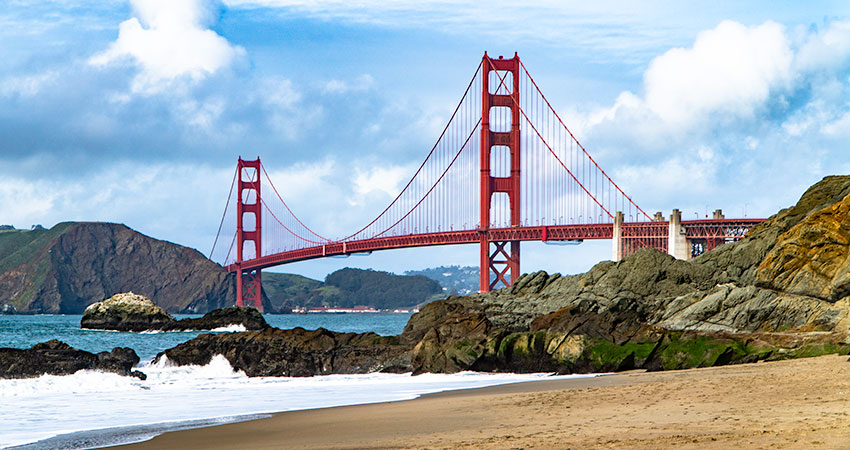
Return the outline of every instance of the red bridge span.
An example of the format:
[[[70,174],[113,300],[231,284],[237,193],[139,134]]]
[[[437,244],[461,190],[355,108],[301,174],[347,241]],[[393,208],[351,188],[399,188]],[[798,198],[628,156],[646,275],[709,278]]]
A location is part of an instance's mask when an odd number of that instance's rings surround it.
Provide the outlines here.
[[[718,209],[712,219],[683,221],[677,209],[666,219],[659,212],[650,217],[602,169],[562,121],[516,54],[511,58],[491,58],[485,53],[448,123],[416,172],[396,197],[375,219],[347,237],[329,239],[313,231],[293,213],[270,179],[260,160],[238,160],[228,201],[210,257],[237,274],[237,305],[252,305],[262,310],[261,269],[278,265],[319,258],[401,248],[462,244],[479,244],[481,273],[480,291],[507,286],[520,275],[520,242],[525,241],[582,241],[586,239],[608,239],[612,241],[612,260],[616,261],[644,247],[652,247],[685,260],[723,244],[741,239],[760,219],[726,219]]]

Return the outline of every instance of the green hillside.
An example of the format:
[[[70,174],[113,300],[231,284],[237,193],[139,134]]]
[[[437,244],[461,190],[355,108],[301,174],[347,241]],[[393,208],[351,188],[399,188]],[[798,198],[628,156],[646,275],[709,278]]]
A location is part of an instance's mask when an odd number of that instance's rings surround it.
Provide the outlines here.
[[[406,271],[404,275],[422,275],[436,281],[443,287],[446,294],[455,295],[467,295],[478,291],[480,282],[480,270],[478,267],[453,265],[455,266],[443,266],[414,271]]]
[[[443,288],[437,282],[421,275],[411,276],[394,274],[381,271],[346,268],[329,274],[323,282],[297,275],[267,272],[263,274],[263,288],[272,306],[272,311],[283,312],[296,306],[309,307],[325,306],[342,307],[352,307],[356,305],[367,305],[379,309],[409,308],[442,297]]]

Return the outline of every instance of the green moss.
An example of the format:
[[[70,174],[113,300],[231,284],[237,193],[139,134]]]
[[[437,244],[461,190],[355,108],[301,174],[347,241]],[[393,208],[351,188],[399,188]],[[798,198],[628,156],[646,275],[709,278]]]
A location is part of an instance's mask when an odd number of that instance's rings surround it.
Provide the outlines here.
[[[837,343],[833,344],[829,343],[814,343],[810,344],[805,344],[800,347],[788,350],[775,352],[768,360],[777,360],[813,357],[831,354],[846,355],[850,354],[850,345]]]
[[[461,350],[472,345],[468,340],[464,339],[456,344],[455,347],[457,350]]]
[[[643,360],[647,358],[655,346],[653,342],[639,343],[628,343],[619,345],[607,340],[599,339],[592,339],[586,348],[585,353],[586,357],[598,367],[609,366],[617,366],[627,357],[633,353],[636,360]]]
[[[498,355],[501,356],[510,355],[513,351],[514,343],[519,339],[520,335],[519,333],[513,333],[503,338],[500,343],[498,351]]]
[[[670,333],[668,336],[669,340],[663,347],[659,355],[664,370],[711,366],[739,360],[751,354],[757,354],[763,356],[770,354],[772,350],[761,347],[749,347],[742,341],[704,336],[686,336],[681,333]],[[720,355],[724,355],[724,361],[718,361]]]
[[[541,343],[546,343],[547,333],[544,329],[542,331],[535,332],[533,336],[534,338],[534,342]]]
[[[521,357],[526,357],[530,356],[534,353],[533,348],[534,339],[534,335],[529,333],[520,333],[514,341],[512,349],[512,356]]]

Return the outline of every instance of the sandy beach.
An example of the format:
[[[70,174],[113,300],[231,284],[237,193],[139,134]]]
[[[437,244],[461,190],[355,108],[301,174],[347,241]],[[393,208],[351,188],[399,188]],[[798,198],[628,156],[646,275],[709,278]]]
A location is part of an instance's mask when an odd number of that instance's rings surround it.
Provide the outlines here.
[[[846,356],[826,356],[796,360],[667,372],[630,372],[587,379],[542,381],[430,395],[410,401],[281,413],[266,419],[163,434],[148,442],[118,447],[129,449],[384,449],[407,448],[447,449],[462,448],[502,449],[591,448],[752,448],[850,448],[850,363]]]

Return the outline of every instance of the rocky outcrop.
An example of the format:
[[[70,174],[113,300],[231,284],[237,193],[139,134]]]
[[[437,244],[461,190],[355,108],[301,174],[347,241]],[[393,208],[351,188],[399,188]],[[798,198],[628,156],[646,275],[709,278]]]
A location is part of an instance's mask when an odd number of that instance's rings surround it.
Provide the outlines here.
[[[756,274],[756,285],[773,290],[835,302],[850,295],[850,194],[837,203],[812,213],[777,238],[775,245],[759,265]]]
[[[120,293],[100,302],[95,303],[87,307],[81,319],[81,327],[91,329],[101,329],[123,331],[136,331],[159,330],[178,322],[173,317],[146,297],[128,292],[130,293]]]
[[[400,344],[396,337],[383,337],[373,333],[336,333],[323,329],[310,331],[299,328],[284,330],[271,328],[260,331],[223,334],[218,335],[204,334],[159,354],[154,361],[158,362],[165,358],[171,363],[181,365],[205,365],[217,354],[223,355],[236,370],[241,370],[250,376],[307,376],[340,373],[352,374],[385,371],[395,372],[408,371],[410,366],[406,346]]]
[[[177,320],[146,297],[129,292],[117,294],[103,301],[90,305],[85,311],[81,320],[81,328],[114,330],[119,331],[166,331],[209,330],[236,325],[241,325],[247,330],[261,330],[269,327],[266,321],[256,309],[236,306],[214,310],[197,319],[187,319]]]
[[[204,315],[203,317],[194,319],[189,318],[176,321],[161,328],[162,330],[167,331],[202,330],[213,330],[219,328],[223,328],[235,325],[241,325],[247,330],[262,330],[270,327],[260,312],[254,308],[248,307],[231,306],[226,308],[216,309]]]
[[[117,347],[110,352],[103,352],[95,354],[81,350],[75,349],[58,340],[52,340],[38,344],[28,349],[0,348],[0,378],[24,378],[41,376],[45,374],[54,375],[69,375],[81,370],[97,370],[145,379],[145,374],[131,369],[141,360],[132,349]]]
[[[235,278],[220,266],[206,258],[196,250],[146,236],[120,224],[69,222],[58,224],[48,230],[19,230],[0,233],[0,309],[5,304],[19,313],[49,313],[82,314],[87,306],[119,292],[132,291],[153,299],[155,303],[171,313],[201,313],[232,305],[235,297]]]
[[[411,319],[408,329],[447,326],[453,315],[484,316],[477,328],[490,330],[485,338],[465,340],[446,332],[439,333],[439,344],[429,343],[426,351],[414,359],[416,371],[453,371],[471,368],[486,370],[515,370],[596,371],[632,367],[655,368],[676,368],[746,361],[815,352],[814,348],[846,353],[850,311],[850,177],[828,177],[809,189],[795,206],[781,211],[754,229],[743,241],[718,248],[691,261],[680,261],[653,249],[643,249],[619,262],[602,262],[584,274],[566,277],[539,272],[521,276],[511,288],[460,298],[451,298],[423,308],[421,313]],[[432,308],[455,311],[441,324],[431,324]],[[690,356],[676,363],[676,351],[686,353]]]

